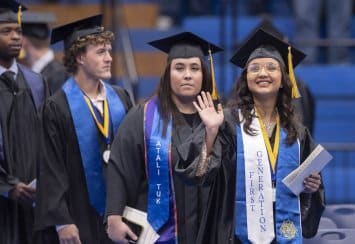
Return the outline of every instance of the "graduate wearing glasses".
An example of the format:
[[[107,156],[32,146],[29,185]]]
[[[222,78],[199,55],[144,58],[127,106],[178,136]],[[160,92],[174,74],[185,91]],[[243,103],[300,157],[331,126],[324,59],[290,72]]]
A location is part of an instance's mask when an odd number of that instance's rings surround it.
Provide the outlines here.
[[[220,112],[215,111],[209,97],[197,99],[195,106],[207,128],[219,128],[220,133],[216,136],[212,134],[214,145],[206,141],[207,147],[221,152],[210,155],[208,150],[206,160],[201,160],[203,152],[192,161],[181,162],[176,170],[189,179],[193,179],[202,184],[211,184],[212,188],[207,209],[202,222],[207,224],[202,226],[196,243],[302,243],[302,237],[311,237],[316,234],[320,218],[324,209],[324,191],[320,175],[317,171],[305,179],[303,192],[299,195],[295,195],[282,183],[282,179],[299,166],[311,152],[314,147],[313,141],[307,128],[297,121],[291,100],[299,96],[292,69],[305,57],[303,53],[263,30],[258,28],[234,55],[230,62],[244,69],[236,83],[229,106],[224,113],[224,123],[219,123]],[[211,130],[206,130],[206,139]],[[217,161],[215,155],[222,155]]]

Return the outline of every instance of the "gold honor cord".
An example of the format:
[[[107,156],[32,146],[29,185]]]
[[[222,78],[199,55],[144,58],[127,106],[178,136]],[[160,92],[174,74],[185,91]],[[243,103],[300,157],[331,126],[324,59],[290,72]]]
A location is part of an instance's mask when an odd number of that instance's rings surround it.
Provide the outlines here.
[[[211,49],[208,50],[209,54],[209,57],[211,73],[212,81],[212,93],[211,95],[213,100],[217,100],[218,98],[217,88],[216,85],[215,76],[213,60],[212,56]]]
[[[274,146],[272,149],[271,145],[270,140],[267,133],[262,120],[258,114],[258,118],[259,122],[261,128],[264,141],[264,142],[266,146],[270,161],[271,167],[272,167],[272,171],[275,172],[276,163],[279,149],[280,137],[280,122],[278,112],[276,115],[276,132]]]
[[[103,127],[102,125],[98,120],[95,113],[90,100],[88,97],[84,96],[86,102],[93,117],[97,126],[101,133],[105,138],[108,138],[109,130],[109,116],[107,100],[106,98],[103,102],[103,109],[104,107],[103,116]]]

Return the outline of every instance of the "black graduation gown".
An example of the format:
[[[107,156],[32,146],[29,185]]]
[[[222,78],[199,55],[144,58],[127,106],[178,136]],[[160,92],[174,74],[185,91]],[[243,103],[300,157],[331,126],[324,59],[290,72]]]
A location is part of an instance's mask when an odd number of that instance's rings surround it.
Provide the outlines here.
[[[2,148],[3,156],[0,160],[0,244],[27,244],[32,243],[33,233],[33,225],[34,219],[32,206],[24,205],[3,196],[19,182],[29,183],[36,178],[36,166],[39,161],[40,137],[40,123],[36,107],[33,98],[32,91],[24,77],[20,68],[19,70],[16,82],[19,89],[15,94],[13,87],[0,79],[0,117],[2,140]],[[46,85],[40,76],[26,69],[37,77],[39,81],[43,82],[43,88],[41,96],[45,98],[49,94]]]
[[[207,244],[214,244],[241,243],[234,234],[235,222],[234,216],[236,181],[236,155],[235,151],[236,145],[236,133],[235,128],[236,124],[229,111],[225,109],[225,123],[221,126],[219,135],[216,140],[214,151],[212,153],[218,157],[212,156],[210,162],[206,175],[200,178],[195,177],[195,169],[198,161],[198,157],[189,164],[188,162],[183,162],[175,168],[179,175],[200,184],[211,184],[211,190],[208,202],[208,206],[203,217],[201,226],[196,243]],[[314,236],[317,232],[320,219],[325,206],[324,193],[323,184],[317,192],[310,194],[301,194],[302,233],[304,237],[309,238]],[[300,136],[300,147],[301,163],[308,156],[314,147],[311,137],[308,131],[305,127],[301,126],[298,129]]]
[[[116,137],[112,147],[111,158],[109,164],[107,188],[107,200],[106,215],[122,215],[125,205],[147,212],[147,191],[148,193],[144,154],[144,134],[143,123],[144,117],[143,106],[139,106],[131,110],[129,114],[125,117],[118,131],[118,136]],[[209,192],[209,188],[189,185],[180,178],[173,175],[173,185],[175,193],[178,229],[178,236],[179,244],[190,244],[195,242],[198,230]],[[176,164],[180,157],[191,157],[186,154],[187,150],[179,150],[186,144],[190,144],[189,141],[193,138],[192,134],[205,129],[198,115],[193,115],[191,126],[184,119],[178,124],[173,120],[172,138],[171,141],[172,164]],[[194,150],[200,151],[199,147]]]
[[[293,99],[293,106],[294,104],[296,114],[297,114],[302,122],[309,130],[312,135],[314,125],[315,109],[315,104],[314,99],[309,89],[305,83],[305,82],[299,79],[297,79],[297,86],[299,91],[301,95],[301,97],[297,99]]]
[[[58,236],[53,226],[69,224],[75,224],[78,228],[81,242],[87,244],[112,243],[107,236],[103,224],[103,219],[94,209],[90,204],[79,146],[70,110],[64,90],[59,90],[46,101],[42,114],[44,140],[46,147],[45,160],[40,166],[36,212],[36,222],[35,226],[38,231],[37,236],[44,243],[58,243]],[[128,95],[123,89],[115,87],[115,90],[119,96],[127,112],[132,105]],[[98,130],[100,141],[100,149],[102,153],[106,148],[105,140]],[[106,165],[102,160],[104,177],[107,169]]]
[[[51,94],[54,94],[54,92],[60,89],[65,82],[69,76],[64,66],[56,60],[54,59],[46,65],[40,72],[44,78],[48,83],[49,90]]]

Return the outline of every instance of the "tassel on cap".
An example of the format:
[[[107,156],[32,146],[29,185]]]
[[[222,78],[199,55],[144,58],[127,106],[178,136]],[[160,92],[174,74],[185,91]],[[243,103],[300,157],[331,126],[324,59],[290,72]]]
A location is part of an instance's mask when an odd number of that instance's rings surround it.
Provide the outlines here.
[[[295,76],[294,73],[292,59],[291,48],[289,45],[288,50],[288,67],[289,75],[292,87],[292,98],[300,98],[301,96],[298,89]]]
[[[19,59],[24,59],[26,57],[26,53],[24,49],[22,48],[21,47],[20,52],[18,58]]]
[[[212,53],[210,49],[208,50],[209,54],[210,68],[211,72],[212,82],[212,93],[211,95],[213,100],[218,100],[218,96],[216,83],[215,78],[214,66],[213,62]]]
[[[23,6],[19,5],[17,15],[17,21],[19,25],[21,25],[22,11],[22,7]]]

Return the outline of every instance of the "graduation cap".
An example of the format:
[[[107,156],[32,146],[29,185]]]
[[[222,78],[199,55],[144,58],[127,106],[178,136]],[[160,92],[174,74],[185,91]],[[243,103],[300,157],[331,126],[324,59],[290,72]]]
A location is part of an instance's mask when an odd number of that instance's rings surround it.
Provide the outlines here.
[[[60,41],[64,41],[64,48],[67,49],[71,47],[73,43],[81,37],[89,35],[103,32],[105,30],[101,26],[102,18],[102,14],[93,16],[82,19],[54,28],[51,35],[51,44],[53,44]]]
[[[218,98],[214,74],[214,70],[212,54],[223,50],[223,49],[213,44],[190,32],[184,32],[164,38],[149,42],[148,44],[168,54],[168,61],[178,58],[185,58],[198,57],[202,59],[206,56],[209,55],[210,64],[212,79],[212,99],[217,100]]]
[[[22,27],[23,35],[26,36],[35,38],[41,40],[45,40],[49,38],[50,34],[50,24],[52,24],[56,21],[56,17],[54,13],[48,12],[34,12],[28,11],[23,13],[22,20]]]
[[[11,0],[1,0],[0,3],[0,23],[3,22],[10,22],[8,23],[17,22],[20,26],[21,24],[21,19],[22,11],[28,10],[27,9],[27,8],[19,3],[15,1]]]
[[[295,98],[300,97],[294,75],[293,69],[304,59],[306,55],[299,50],[290,46],[289,44],[266,31],[262,27],[253,32],[252,34],[247,40],[242,43],[241,47],[237,50],[233,56],[230,61],[234,64],[242,68],[243,68],[247,65],[250,60],[257,58],[274,58],[287,67],[291,82],[292,86],[292,97]]]

